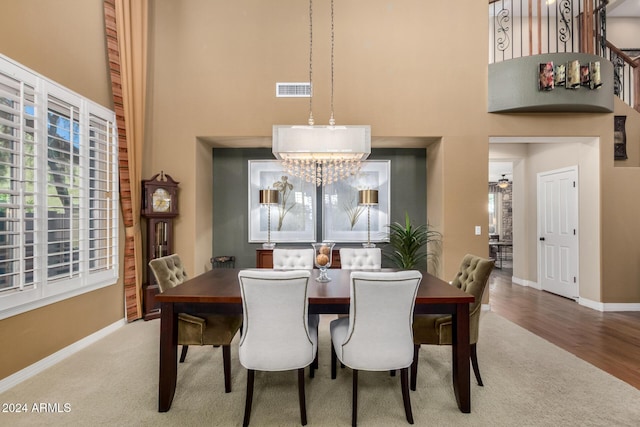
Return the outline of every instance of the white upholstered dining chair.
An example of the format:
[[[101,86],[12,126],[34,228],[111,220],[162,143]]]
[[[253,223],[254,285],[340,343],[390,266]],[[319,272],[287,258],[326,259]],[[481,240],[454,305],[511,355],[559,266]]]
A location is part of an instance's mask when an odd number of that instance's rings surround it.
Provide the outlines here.
[[[340,248],[340,263],[342,269],[356,270],[377,269],[381,268],[381,248]]]
[[[317,316],[308,316],[308,301],[307,288],[311,272],[306,270],[281,271],[264,269],[240,271],[238,275],[243,305],[243,331],[239,346],[239,361],[248,371],[245,410],[243,426],[249,425],[252,402],[255,371],[277,371],[298,370],[298,391],[302,426],[307,424],[304,381],[304,368],[310,366],[312,375],[314,369],[313,362],[317,355],[318,329]]]
[[[301,270],[308,269],[310,270],[314,268],[314,248],[304,249],[283,249],[277,248],[273,250],[273,270],[288,270],[297,269]],[[319,323],[319,314],[309,314],[309,321]],[[317,369],[317,363],[315,363],[313,367]]]
[[[355,271],[351,273],[349,317],[333,320],[330,325],[332,354],[331,365],[331,378],[336,379],[336,359],[353,370],[352,426],[357,424],[357,390],[359,370],[382,371],[401,370],[401,386],[406,418],[409,423],[413,425],[413,419],[409,394],[408,369],[413,360],[413,335],[412,331],[413,313],[417,292],[422,276],[420,272],[411,270],[394,272],[361,272]]]
[[[313,269],[314,265],[314,252],[313,248],[303,249],[285,249],[277,248],[273,250],[273,269],[279,270],[302,269]]]

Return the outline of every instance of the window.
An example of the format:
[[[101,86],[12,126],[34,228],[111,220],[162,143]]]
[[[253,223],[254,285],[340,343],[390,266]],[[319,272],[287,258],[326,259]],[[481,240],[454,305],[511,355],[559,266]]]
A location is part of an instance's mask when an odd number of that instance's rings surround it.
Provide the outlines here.
[[[502,227],[501,228],[502,223],[501,206],[502,196],[500,192],[490,192],[488,196],[488,206],[489,218],[488,235],[501,235]]]
[[[118,271],[118,242],[117,143],[114,113],[31,71],[0,55],[0,318],[4,318],[108,285],[116,283]]]

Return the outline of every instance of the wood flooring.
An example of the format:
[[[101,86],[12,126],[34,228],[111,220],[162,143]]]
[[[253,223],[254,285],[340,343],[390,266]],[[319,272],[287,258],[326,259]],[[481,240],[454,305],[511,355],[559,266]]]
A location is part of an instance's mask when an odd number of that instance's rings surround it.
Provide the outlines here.
[[[581,306],[575,301],[543,291],[511,283],[512,270],[506,269],[495,269],[490,278],[490,303],[492,311],[599,368],[635,387],[640,389],[640,312],[601,312]]]

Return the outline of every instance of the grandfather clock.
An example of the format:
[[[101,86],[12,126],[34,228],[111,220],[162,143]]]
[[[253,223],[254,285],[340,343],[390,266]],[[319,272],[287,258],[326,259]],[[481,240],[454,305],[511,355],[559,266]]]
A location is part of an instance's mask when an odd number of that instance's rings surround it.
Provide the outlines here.
[[[159,317],[159,305],[156,301],[155,296],[159,291],[155,278],[148,264],[153,259],[168,255],[173,253],[173,220],[178,214],[178,205],[177,201],[178,183],[163,171],[159,174],[154,175],[151,179],[142,181],[142,206],[141,213],[147,220],[146,270],[146,280],[143,286],[143,307],[145,320]]]

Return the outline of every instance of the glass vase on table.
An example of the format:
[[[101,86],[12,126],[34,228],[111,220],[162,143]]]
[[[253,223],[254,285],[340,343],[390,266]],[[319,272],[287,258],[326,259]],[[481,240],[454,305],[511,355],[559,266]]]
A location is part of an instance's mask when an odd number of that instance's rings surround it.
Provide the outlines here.
[[[315,279],[320,282],[327,282],[331,281],[327,274],[327,269],[331,267],[332,259],[332,253],[335,243],[312,243],[314,250],[314,263],[316,267],[320,270],[320,275]]]

